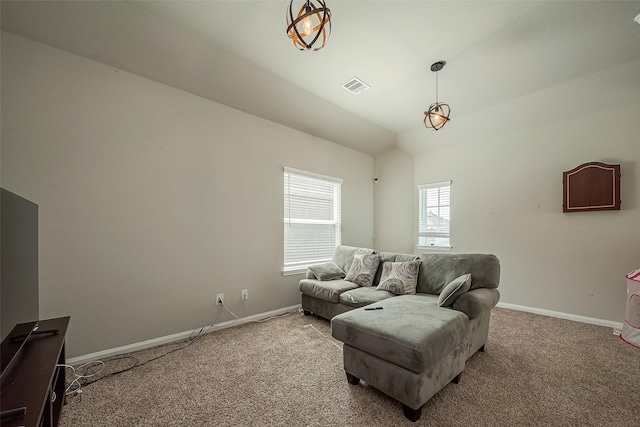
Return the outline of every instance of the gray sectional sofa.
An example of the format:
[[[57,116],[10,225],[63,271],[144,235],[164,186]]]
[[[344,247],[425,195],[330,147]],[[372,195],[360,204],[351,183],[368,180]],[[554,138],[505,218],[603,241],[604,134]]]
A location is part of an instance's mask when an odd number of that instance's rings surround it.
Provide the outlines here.
[[[490,312],[499,300],[500,263],[496,256],[487,254],[408,254],[377,252],[370,249],[341,246],[335,250],[332,263],[312,267],[298,285],[302,294],[302,308],[305,315],[315,314],[331,320],[332,336],[343,342],[344,367],[349,383],[356,385],[362,380],[402,403],[405,416],[413,421],[419,420],[423,404],[450,382],[458,382],[467,359],[479,350],[483,351],[488,336]],[[363,282],[361,277],[353,278],[353,271],[370,262],[370,258],[379,261],[373,275]],[[415,273],[413,289],[407,284],[412,278]],[[356,283],[372,284],[362,287]],[[347,276],[345,281],[339,270]]]

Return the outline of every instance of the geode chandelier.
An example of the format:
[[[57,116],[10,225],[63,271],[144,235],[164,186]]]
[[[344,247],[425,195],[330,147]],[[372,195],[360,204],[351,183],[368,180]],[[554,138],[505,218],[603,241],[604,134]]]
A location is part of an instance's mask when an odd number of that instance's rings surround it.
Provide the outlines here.
[[[288,10],[286,14],[287,20],[287,35],[293,42],[295,47],[301,50],[311,50],[316,51],[323,48],[330,35],[331,29],[331,12],[326,6],[325,2],[321,0],[306,0],[295,16],[293,6],[294,0],[291,0]]]
[[[442,128],[450,119],[450,108],[448,104],[438,102],[438,72],[445,66],[445,61],[439,61],[431,65],[431,71],[436,72],[436,102],[430,105],[429,109],[423,113],[425,114],[424,123],[425,127],[436,131]]]

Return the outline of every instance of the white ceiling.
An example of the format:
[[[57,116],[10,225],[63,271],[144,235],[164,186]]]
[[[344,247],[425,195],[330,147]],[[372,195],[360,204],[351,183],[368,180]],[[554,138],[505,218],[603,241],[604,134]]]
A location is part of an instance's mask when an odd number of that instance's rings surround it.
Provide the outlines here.
[[[435,74],[428,69],[434,61],[448,62],[439,75],[439,100],[450,104],[452,121],[439,132],[446,132],[463,116],[512,104],[518,100],[565,85],[584,91],[584,86],[570,82],[640,59],[640,27],[633,18],[640,13],[640,1],[326,1],[333,14],[331,36],[325,48],[317,52],[298,52],[286,36],[285,14],[289,1],[255,1],[11,2],[2,0],[2,29],[22,36],[132,72],[373,155],[396,144],[399,136],[422,126],[423,111],[435,100]],[[356,76],[372,87],[357,97],[340,86]]]

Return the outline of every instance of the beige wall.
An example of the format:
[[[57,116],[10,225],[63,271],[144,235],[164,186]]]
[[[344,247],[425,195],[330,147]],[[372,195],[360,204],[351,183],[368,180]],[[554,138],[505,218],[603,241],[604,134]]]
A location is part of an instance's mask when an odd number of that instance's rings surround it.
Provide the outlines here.
[[[408,253],[414,253],[414,239],[413,235],[414,225],[414,157],[398,148],[393,148],[375,156],[375,176],[379,179],[375,186],[375,249],[381,251]]]
[[[373,157],[360,153],[161,84],[6,33],[2,33],[2,186],[40,205],[40,317],[71,316],[67,358],[190,330],[211,322],[218,310],[214,303],[215,293],[224,293],[227,305],[237,313],[240,308],[240,290],[248,288],[250,297],[244,315],[258,314],[299,303],[298,276],[281,276],[283,257],[283,165],[343,179],[343,244],[373,246]],[[230,320],[226,314],[219,321]]]
[[[437,134],[420,129],[401,135],[399,145],[408,147],[427,146],[425,150],[415,157],[415,185],[452,179],[452,252],[493,252],[501,259],[502,271],[500,288],[501,302],[618,322],[623,321],[626,293],[625,274],[640,266],[640,88],[637,78],[640,60],[593,75],[578,83],[572,82],[541,94],[533,94],[510,105],[459,117]],[[621,189],[622,211],[574,213],[562,213],[562,173],[590,160],[621,164]],[[574,117],[558,121],[552,113],[548,117],[550,123],[531,121],[538,113],[536,105],[544,106],[544,96],[549,96],[547,104],[553,112],[553,92],[571,92],[569,85],[593,88],[592,92],[580,91],[585,101],[583,110],[557,113]],[[612,90],[602,98],[605,108],[590,94],[603,92],[605,86]],[[404,243],[404,238],[397,236],[397,244]],[[393,208],[385,206],[387,217]],[[376,210],[376,219],[383,214]]]

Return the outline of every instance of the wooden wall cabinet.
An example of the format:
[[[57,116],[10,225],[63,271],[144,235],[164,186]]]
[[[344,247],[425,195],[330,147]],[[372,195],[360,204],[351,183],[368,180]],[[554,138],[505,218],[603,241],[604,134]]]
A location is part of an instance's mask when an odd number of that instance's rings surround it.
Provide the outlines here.
[[[620,210],[620,165],[592,162],[581,165],[569,171],[563,172],[563,212],[595,211],[608,210]]]

